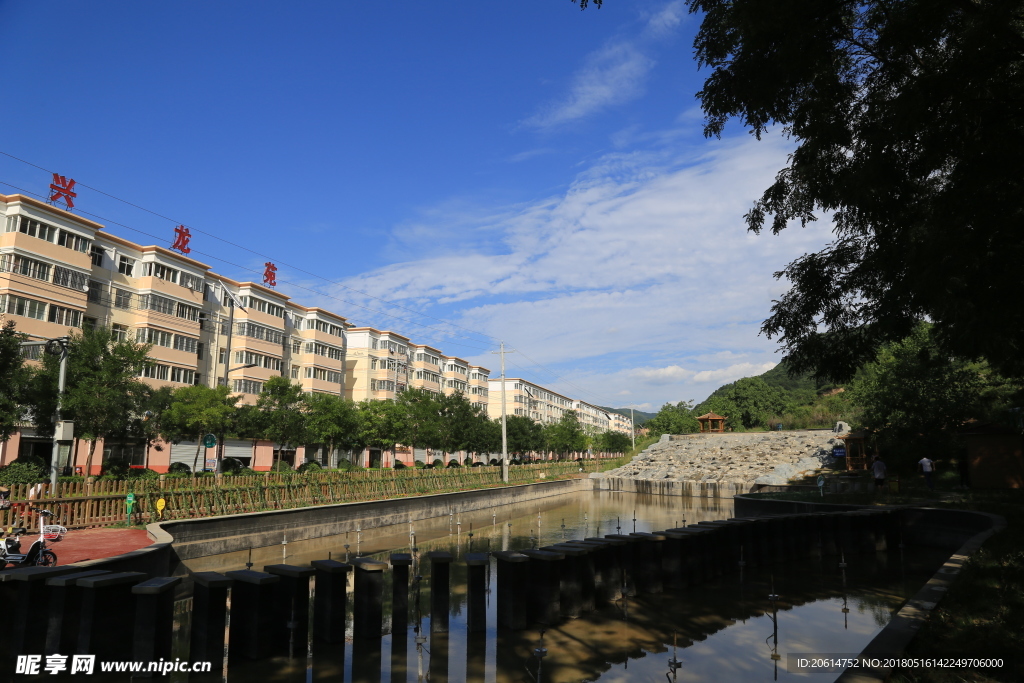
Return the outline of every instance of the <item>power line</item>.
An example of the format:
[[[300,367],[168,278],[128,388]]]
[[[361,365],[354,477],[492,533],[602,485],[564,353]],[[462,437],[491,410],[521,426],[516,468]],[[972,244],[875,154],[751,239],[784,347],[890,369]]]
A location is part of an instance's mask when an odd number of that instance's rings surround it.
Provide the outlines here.
[[[340,298],[313,288],[297,284],[286,279],[282,278],[282,282],[292,287],[332,299],[373,313],[445,334],[452,334],[446,330],[391,314]],[[78,213],[95,218],[108,224],[115,225],[152,238],[158,240],[163,239],[145,231],[91,212],[79,210]],[[259,274],[260,271],[233,262],[218,256],[194,249],[195,253],[245,271]],[[430,339],[439,343],[452,344],[482,351],[488,350],[486,348],[449,340]],[[4,185],[15,189],[26,194],[41,197],[45,196],[4,181],[0,181]],[[462,335],[453,334],[455,337],[474,341],[478,340]],[[359,318],[350,318],[355,320]]]
[[[461,326],[450,321],[408,308],[396,303],[354,288],[285,262],[280,261],[281,264],[291,269],[325,281],[333,285],[338,286],[406,311],[412,313],[454,326],[472,333],[498,341],[498,339],[482,332]],[[131,202],[81,182],[75,182],[78,186],[86,188],[110,198],[176,224],[193,229],[200,233],[263,258],[269,259],[274,258],[225,239],[214,234],[176,220],[157,212]],[[43,171],[53,174],[55,172],[0,150],[0,154]]]
[[[348,286],[315,273],[282,261],[278,261],[281,265],[375,300],[419,316],[425,317],[494,341],[501,341],[496,337],[401,305],[391,301]],[[260,257],[269,259],[274,258],[267,255],[187,224],[84,183],[78,182],[78,186],[88,189],[172,223],[182,225],[227,244]],[[331,294],[282,279],[285,284],[352,306],[396,320],[446,334],[453,334],[449,331],[404,318],[346,300]],[[519,351],[524,358],[556,379],[590,397],[595,396]],[[158,240],[162,238],[131,226],[79,209],[78,212]],[[242,270],[259,274],[258,270],[250,269],[217,256],[200,251],[196,253]],[[53,174],[51,170],[1,150],[0,154],[42,171]],[[430,341],[461,346],[486,352],[486,348],[458,342],[449,339],[439,340],[435,338],[422,337]],[[3,184],[39,198],[43,195],[4,182]],[[452,335],[473,341],[477,340],[461,335]],[[522,370],[527,371],[517,364],[511,363]]]

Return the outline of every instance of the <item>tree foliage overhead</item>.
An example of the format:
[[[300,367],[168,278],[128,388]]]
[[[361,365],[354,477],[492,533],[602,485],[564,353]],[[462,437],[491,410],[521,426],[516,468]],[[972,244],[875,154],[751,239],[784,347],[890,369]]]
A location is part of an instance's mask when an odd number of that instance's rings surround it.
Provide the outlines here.
[[[1024,375],[1024,298],[1007,294],[1020,292],[1024,241],[1024,8],[1019,0],[688,0],[690,11],[705,13],[695,44],[698,62],[711,71],[699,95],[706,117],[706,134],[718,136],[733,116],[758,137],[778,124],[797,144],[787,164],[745,217],[750,231],[759,232],[768,226],[775,234],[794,222],[804,225],[826,213],[833,217],[835,240],[820,252],[799,257],[776,276],[791,280],[792,289],[775,304],[761,331],[780,341],[793,370],[846,381],[885,344],[909,336],[920,319],[934,321],[934,342],[948,353],[967,358],[985,357],[1000,371],[1015,376]]]
[[[16,332],[14,321],[7,320],[0,331],[0,441],[7,441],[18,429],[18,424],[22,418],[24,410],[25,394],[31,374],[30,370],[25,366],[21,350],[21,342],[25,340],[25,335]]]

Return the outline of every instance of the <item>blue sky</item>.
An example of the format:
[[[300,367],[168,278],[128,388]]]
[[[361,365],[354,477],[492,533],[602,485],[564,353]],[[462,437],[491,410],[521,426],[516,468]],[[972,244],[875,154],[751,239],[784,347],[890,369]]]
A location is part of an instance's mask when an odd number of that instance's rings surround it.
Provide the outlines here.
[[[741,216],[783,165],[790,144],[778,134],[758,142],[736,126],[721,140],[705,140],[696,95],[703,82],[691,52],[698,21],[681,2],[612,0],[583,12],[567,0],[417,3],[323,2],[0,2],[0,59],[6,78],[0,150],[166,217],[157,216],[83,187],[76,206],[127,239],[168,246],[178,221],[193,227],[193,255],[230,277],[256,280],[268,255],[279,264],[280,291],[338,311],[356,323],[388,328],[496,370],[498,338],[517,350],[507,370],[579,398],[606,405],[656,408],[666,401],[703,398],[720,384],[769,369],[778,359],[774,342],[758,336],[759,325],[786,286],[771,276],[794,257],[819,248],[829,237],[827,224],[760,237],[746,234]],[[0,192],[45,191],[48,174],[0,154]]]

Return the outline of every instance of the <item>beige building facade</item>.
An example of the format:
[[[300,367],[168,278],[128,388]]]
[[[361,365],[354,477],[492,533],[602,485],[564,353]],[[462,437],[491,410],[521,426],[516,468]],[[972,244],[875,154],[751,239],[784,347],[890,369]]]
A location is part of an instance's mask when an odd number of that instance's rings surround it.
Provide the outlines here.
[[[305,306],[261,283],[236,281],[211,271],[209,265],[162,246],[137,244],[106,232],[103,225],[23,195],[0,195],[0,316],[33,340],[53,339],[88,326],[108,326],[118,338],[151,344],[151,364],[141,376],[151,386],[228,385],[243,403],[254,403],[269,378],[282,375],[302,384],[304,391],[339,395],[357,401],[392,400],[408,387],[418,387],[442,396],[460,392],[492,418],[500,415],[500,381],[491,378],[491,371],[392,331],[354,326],[342,316],[321,308]],[[517,377],[506,381],[508,412],[550,425],[575,406],[588,431],[615,428],[601,410]],[[193,444],[121,445],[134,461],[162,472],[173,462],[209,461],[210,455]],[[225,443],[223,451],[258,469],[269,469],[273,452],[269,444]],[[27,427],[15,438],[0,447],[0,466],[26,451],[44,453],[50,441],[36,438]],[[81,443],[75,443],[66,463],[84,466]],[[41,347],[25,349],[29,359],[38,359]]]

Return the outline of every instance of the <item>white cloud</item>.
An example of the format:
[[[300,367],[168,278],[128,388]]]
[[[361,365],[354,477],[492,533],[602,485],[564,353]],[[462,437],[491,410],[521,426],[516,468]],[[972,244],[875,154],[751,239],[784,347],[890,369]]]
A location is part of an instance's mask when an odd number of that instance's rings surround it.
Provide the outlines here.
[[[746,136],[730,140],[606,155],[583,170],[564,192],[526,205],[483,207],[467,213],[459,204],[425,212],[421,226],[411,232],[405,225],[390,237],[411,256],[401,261],[347,280],[345,284],[505,341],[521,352],[509,356],[509,374],[519,374],[573,396],[611,406],[629,396],[654,404],[701,398],[721,384],[774,367],[774,342],[757,335],[761,322],[787,286],[771,276],[798,255],[819,249],[831,236],[825,220],[805,229],[793,228],[777,236],[747,234],[741,216],[784,164],[790,145],[780,136],[766,136],[760,143]],[[466,332],[402,309],[394,314],[444,331],[379,317],[371,321],[493,369],[492,340],[466,340]],[[421,235],[443,235],[441,250],[421,247]],[[338,295],[351,300],[354,294],[339,289]],[[385,305],[371,300],[365,303],[375,308]]]
[[[775,367],[778,364],[772,361],[760,364],[745,363],[732,365],[724,368],[702,371],[692,375],[692,380],[696,383],[714,382],[718,385],[729,383],[745,377],[750,377],[762,374]]]
[[[525,120],[523,124],[530,127],[549,128],[585,117],[609,106],[623,103],[639,97],[643,92],[644,82],[648,73],[655,63],[629,42],[612,43],[586,57],[587,64],[575,74],[568,94],[558,102],[546,106],[541,111]]]
[[[639,368],[632,371],[633,376],[652,384],[664,384],[674,382],[678,382],[692,378],[695,373],[691,371],[674,364],[665,367],[657,368]]]

